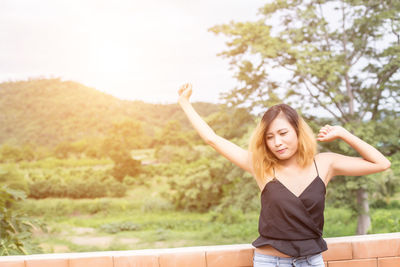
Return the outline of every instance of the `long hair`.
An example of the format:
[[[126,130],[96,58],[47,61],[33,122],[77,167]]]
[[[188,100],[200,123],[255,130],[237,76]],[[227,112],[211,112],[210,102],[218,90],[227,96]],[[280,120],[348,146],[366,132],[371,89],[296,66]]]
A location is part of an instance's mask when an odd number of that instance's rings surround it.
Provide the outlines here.
[[[261,120],[253,132],[249,144],[249,150],[252,154],[252,162],[255,178],[261,184],[265,182],[265,176],[268,175],[272,176],[272,170],[277,164],[279,160],[268,148],[266,140],[266,133],[272,121],[282,112],[293,127],[295,129],[298,139],[297,161],[300,166],[305,167],[311,164],[316,153],[317,145],[313,132],[306,122],[301,118],[293,108],[286,104],[279,104],[271,107],[265,112]]]

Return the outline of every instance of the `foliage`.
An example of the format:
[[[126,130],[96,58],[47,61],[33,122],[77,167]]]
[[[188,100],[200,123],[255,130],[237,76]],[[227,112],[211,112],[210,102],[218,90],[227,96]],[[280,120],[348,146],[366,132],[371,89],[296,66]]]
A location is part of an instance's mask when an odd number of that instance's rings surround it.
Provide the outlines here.
[[[165,145],[159,147],[155,149],[154,154],[155,157],[159,162],[164,163],[180,162],[184,164],[195,161],[199,159],[200,155],[199,151],[190,146],[179,146]]]
[[[9,188],[22,191],[27,195],[29,191],[27,183],[24,177],[22,172],[18,171],[17,167],[13,164],[9,165],[4,165],[0,166],[0,184],[3,185],[7,185]]]
[[[141,209],[143,212],[147,212],[166,211],[173,210],[174,207],[171,202],[167,200],[164,198],[157,196],[153,196],[145,199],[142,206],[141,205]]]
[[[179,164],[175,165],[170,165],[170,172],[163,172],[170,177],[167,181],[169,186],[166,190],[162,192],[162,196],[172,202],[177,210],[183,210],[204,212],[221,205],[220,209],[227,208],[232,205],[244,211],[255,209],[257,196],[259,191],[252,177],[244,175],[243,171],[219,155],[215,151],[210,150],[203,152],[202,157],[195,161],[188,163],[185,167]],[[249,205],[250,202],[255,205]]]
[[[382,233],[399,232],[400,230],[400,213],[398,207],[397,209],[389,210],[381,209],[383,210],[374,210],[372,213],[372,226],[369,232],[370,233]]]
[[[42,216],[48,220],[50,218],[60,218],[65,216],[90,215],[100,214],[104,221],[104,215],[111,214],[126,214],[130,211],[136,210],[141,208],[141,205],[130,200],[122,198],[118,198],[102,197],[103,198],[87,199],[52,198],[40,199],[28,199],[21,203],[17,203],[16,208],[19,211],[27,214],[30,216]]]
[[[100,229],[101,231],[113,234],[116,233],[123,231],[135,231],[140,229],[140,226],[131,222],[127,221],[128,222],[122,222],[105,224],[100,227]]]
[[[36,156],[34,150],[35,149],[32,145],[28,144],[23,145],[18,147],[10,144],[4,143],[0,148],[0,163],[6,163],[13,162],[11,163],[19,162],[24,160],[26,161],[30,161],[34,160]]]
[[[157,147],[165,145],[182,146],[187,146],[191,143],[190,142],[188,134],[182,131],[182,127],[181,123],[177,120],[169,120],[166,124],[156,135],[154,143],[156,147]]]
[[[142,143],[143,137],[142,126],[140,122],[126,120],[122,122],[113,124],[112,128],[108,134],[108,138],[104,140],[103,147],[104,154],[111,158],[114,163],[112,174],[116,180],[122,182],[125,176],[137,176],[141,171],[141,161],[132,158],[130,150],[137,148],[142,148],[144,144]]]
[[[120,153],[115,153],[113,157],[114,162],[114,166],[111,173],[112,175],[117,181],[122,182],[126,176],[135,176],[141,173],[141,161],[133,159],[127,151],[123,152],[124,151],[120,151]]]
[[[242,223],[245,219],[245,217],[241,209],[235,208],[231,206],[227,208],[213,211],[210,212],[210,222],[221,222],[227,224]]]
[[[65,141],[59,143],[55,146],[53,154],[60,159],[66,159],[72,157],[82,158],[86,157],[95,158],[100,158],[104,157],[104,152],[103,154],[102,147],[103,139],[97,138],[91,137],[93,138],[86,138],[73,142],[69,142]]]
[[[105,168],[113,162],[109,159],[103,158],[102,159],[90,158],[82,158],[78,159],[74,158],[63,159],[59,159],[52,157],[47,157],[40,160],[29,162],[20,162],[18,165],[20,169],[36,169],[34,168],[43,169],[54,169],[62,167],[69,168],[85,167],[89,166],[93,167],[101,165]]]
[[[122,100],[75,82],[71,81],[65,81],[57,79],[33,79],[25,81],[17,81],[0,83],[0,114],[2,114],[2,122],[3,128],[0,134],[0,145],[14,140],[13,144],[23,144],[29,142],[34,146],[54,148],[57,144],[64,143],[68,153],[72,153],[77,148],[85,147],[84,152],[86,156],[93,156],[99,152],[98,148],[99,140],[106,138],[109,131],[113,127],[113,123],[128,120],[142,121],[143,125],[143,140],[137,142],[148,143],[147,137],[154,138],[155,131],[163,127],[170,119],[176,119],[182,123],[182,127],[186,130],[190,128],[189,122],[177,104],[170,104],[166,105],[145,103],[141,101],[132,101]],[[193,105],[202,115],[206,116],[218,110],[218,104],[198,102]],[[74,144],[71,148],[68,144]],[[78,144],[81,140],[83,144]]]
[[[247,109],[243,108],[229,108],[224,105],[220,108],[219,112],[213,113],[206,118],[207,122],[214,131],[219,135],[225,138],[230,140],[234,138],[241,138],[247,131],[249,126],[253,126],[255,124],[253,116],[249,113]]]
[[[35,225],[45,230],[45,226],[37,221],[30,219],[22,214],[15,212],[14,207],[15,202],[20,201],[25,199],[25,195],[24,192],[12,189],[2,185],[0,189],[0,256],[20,254],[37,253],[43,252],[36,242],[32,241],[32,232]]]
[[[264,108],[279,100],[278,88],[280,83],[270,76],[269,67],[281,68],[286,70],[285,88],[285,99],[290,98],[296,100],[292,104],[303,109],[318,107],[325,109],[335,118],[343,123],[356,119],[365,118],[379,119],[399,110],[399,81],[397,75],[399,68],[400,21],[399,16],[400,4],[396,1],[351,1],[343,0],[334,2],[312,0],[308,1],[275,1],[265,4],[260,10],[261,17],[258,21],[233,23],[216,26],[210,29],[215,33],[223,33],[231,39],[227,42],[228,49],[220,54],[231,59],[231,64],[237,71],[235,76],[241,85],[225,95],[227,101],[233,104],[241,104],[247,101],[254,107],[259,106]],[[269,100],[263,97],[269,95]],[[273,21],[279,22],[273,25]]]
[[[127,189],[125,185],[118,182],[111,178],[110,175],[103,171],[95,171],[91,169],[81,170],[72,170],[56,169],[43,172],[36,172],[32,171],[28,173],[29,197],[36,198],[59,197],[82,198],[95,198],[107,196],[112,196],[121,197],[125,195]]]
[[[168,199],[174,204],[176,208],[191,211],[196,211],[205,212],[211,207],[218,204],[223,194],[221,186],[226,182],[223,171],[223,163],[218,160],[211,161],[204,157],[187,165],[187,169],[182,173],[177,174],[169,179],[170,188],[163,193],[162,196]]]

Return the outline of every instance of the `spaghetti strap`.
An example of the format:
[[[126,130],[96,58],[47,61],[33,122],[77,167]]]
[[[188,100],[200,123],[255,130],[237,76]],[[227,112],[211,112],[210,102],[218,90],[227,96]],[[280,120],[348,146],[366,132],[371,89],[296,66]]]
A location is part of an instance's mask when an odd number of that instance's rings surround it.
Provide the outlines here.
[[[314,161],[313,159],[315,167],[316,169],[318,177],[319,175],[318,169],[314,158]]]
[[[276,178],[275,175],[275,171],[274,167],[272,167],[274,176],[274,178]]]

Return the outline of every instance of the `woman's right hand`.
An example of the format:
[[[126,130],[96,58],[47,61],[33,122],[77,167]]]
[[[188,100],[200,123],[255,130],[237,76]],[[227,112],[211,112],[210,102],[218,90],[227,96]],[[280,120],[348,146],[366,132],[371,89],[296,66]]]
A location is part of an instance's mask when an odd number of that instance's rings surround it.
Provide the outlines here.
[[[192,89],[192,85],[189,83],[185,83],[180,87],[178,91],[179,97],[178,101],[184,100],[189,101],[190,95],[191,97]]]

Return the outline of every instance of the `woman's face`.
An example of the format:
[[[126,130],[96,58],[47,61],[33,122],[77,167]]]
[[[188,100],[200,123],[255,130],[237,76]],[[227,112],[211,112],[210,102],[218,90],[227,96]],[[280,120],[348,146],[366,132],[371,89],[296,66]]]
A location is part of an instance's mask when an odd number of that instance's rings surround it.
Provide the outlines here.
[[[293,126],[289,122],[282,112],[271,122],[266,134],[266,142],[269,149],[279,160],[286,160],[290,158],[297,153],[298,145],[298,138],[295,130]]]

